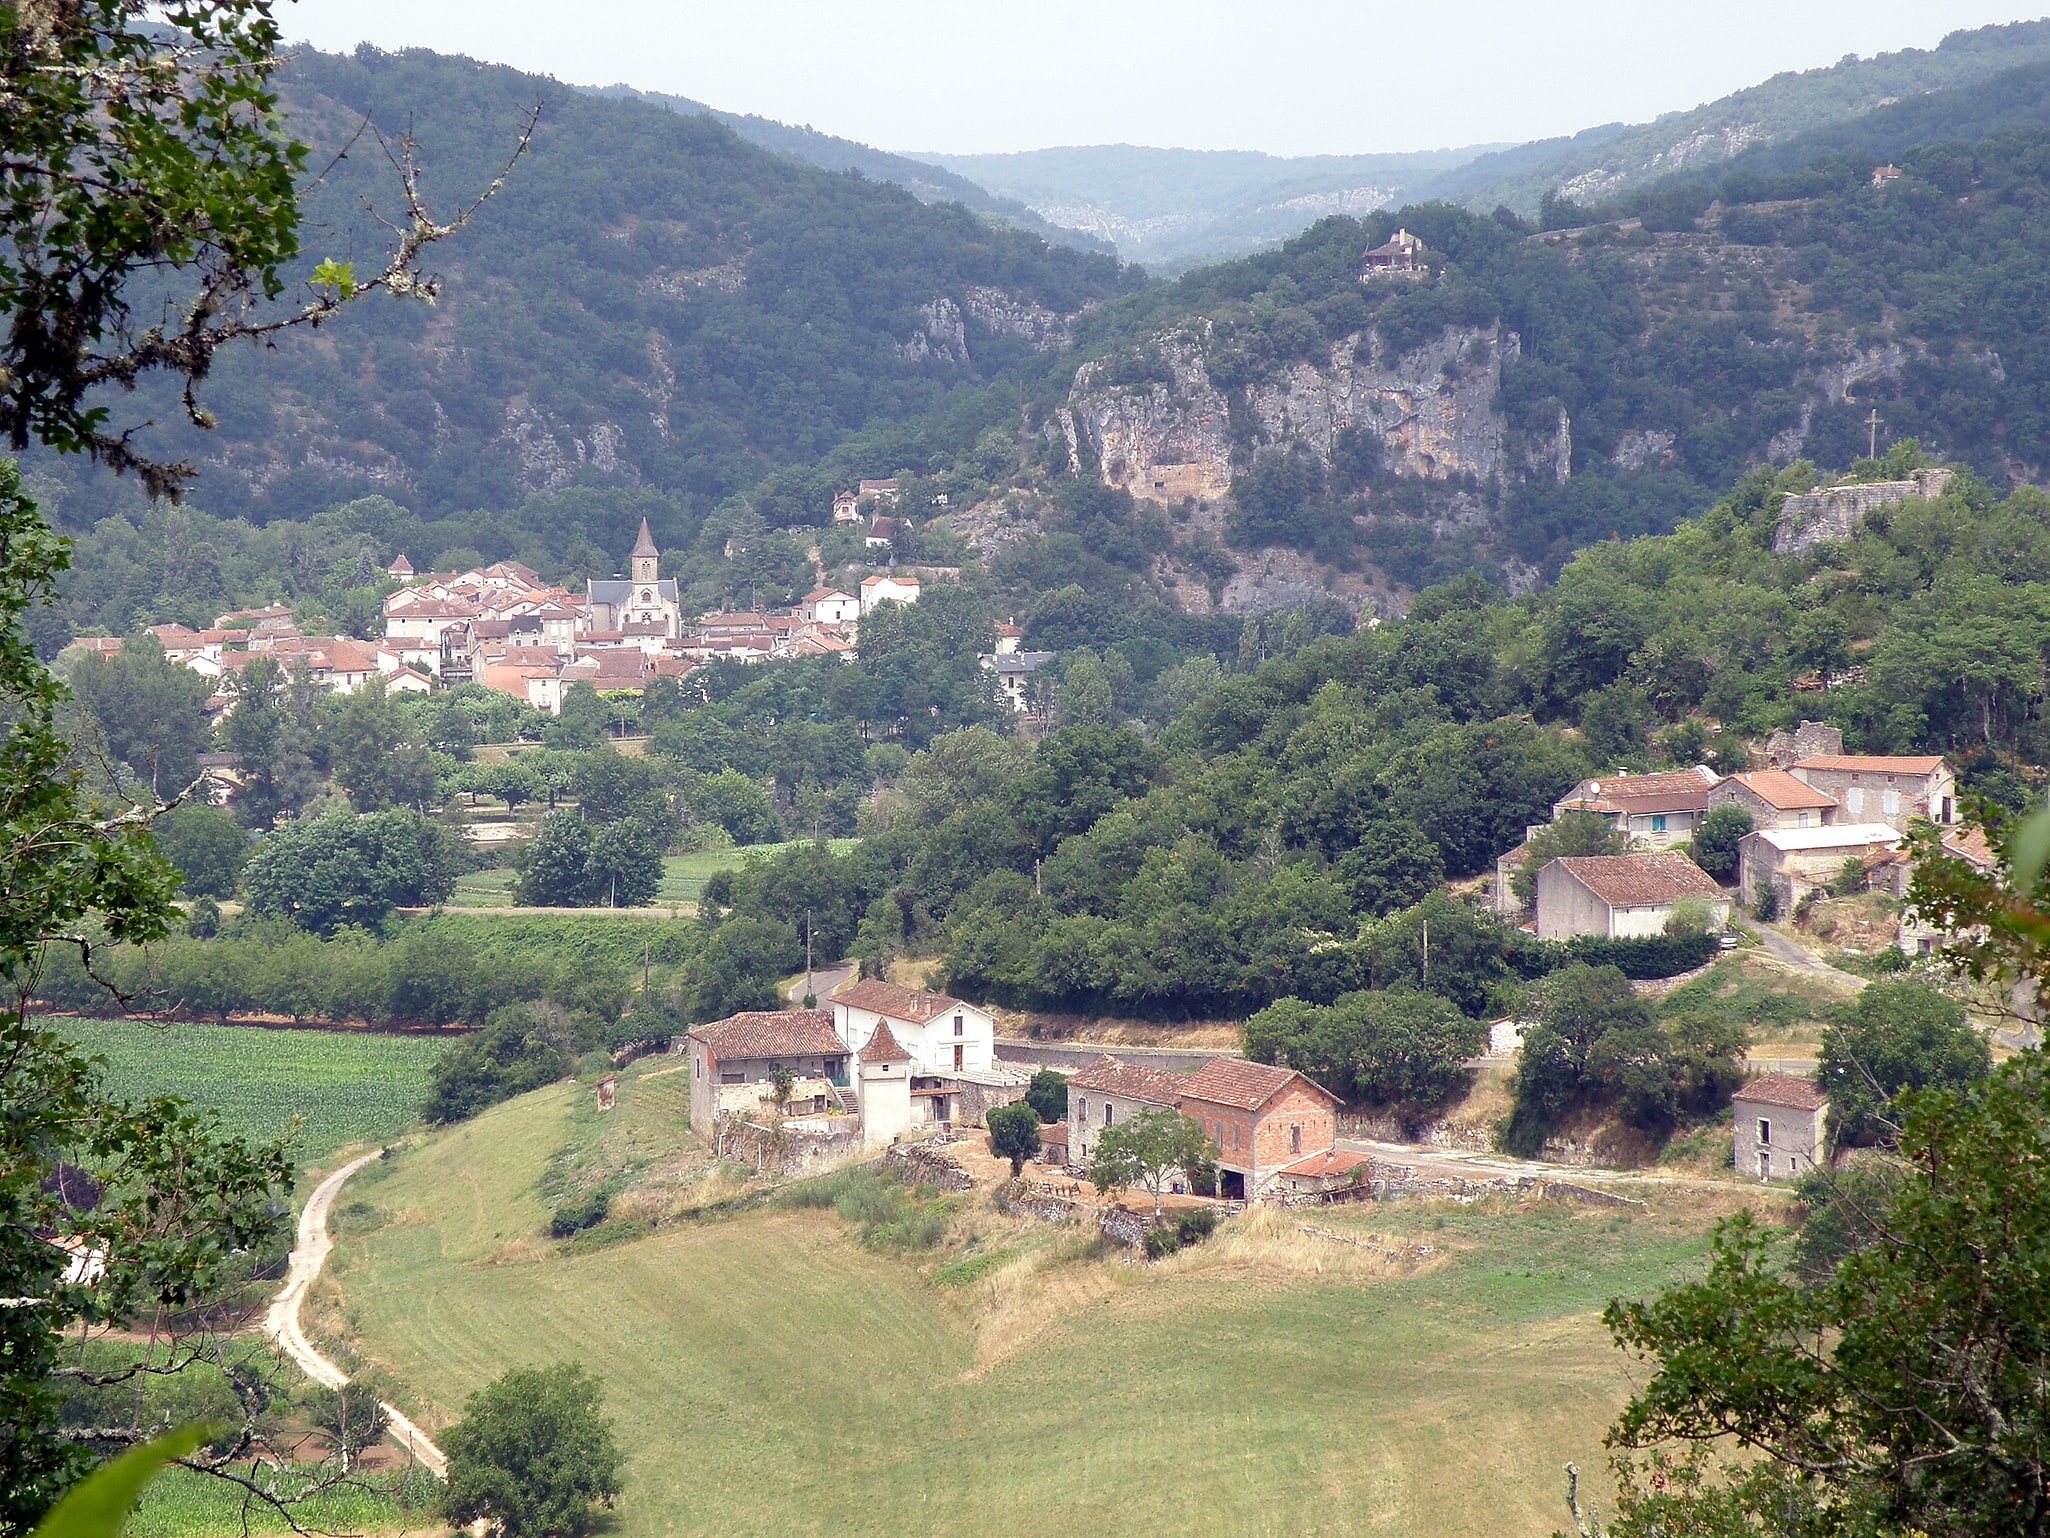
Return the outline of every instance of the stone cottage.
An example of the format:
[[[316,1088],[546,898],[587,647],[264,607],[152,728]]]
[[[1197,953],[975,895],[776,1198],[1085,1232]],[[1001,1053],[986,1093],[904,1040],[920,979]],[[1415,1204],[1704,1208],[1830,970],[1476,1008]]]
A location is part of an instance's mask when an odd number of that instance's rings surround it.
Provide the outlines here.
[[[1542,939],[1564,940],[1585,934],[1617,939],[1662,935],[1678,903],[1698,898],[1707,904],[1712,926],[1721,927],[1728,919],[1730,900],[1713,878],[1677,849],[1651,853],[1560,858],[1550,862],[1539,872],[1537,883],[1537,933]]]
[[[1920,819],[1947,826],[1957,823],[1956,778],[1940,755],[1898,756],[1827,754],[1802,759],[1788,772],[1807,785],[1830,796],[1840,808],[1839,817],[1847,823],[1882,822],[1905,834],[1912,820]]]
[[[748,1011],[694,1028],[682,1038],[690,1059],[692,1125],[710,1130],[721,1115],[752,1115],[773,1106],[773,1079],[779,1068],[793,1075],[790,1112],[824,1113],[839,1105],[838,1091],[848,1087],[849,1051],[833,1030],[831,1014],[821,1010],[799,1011]]]
[[[1103,1130],[1149,1111],[1175,1109],[1189,1080],[1182,1075],[1105,1056],[1069,1077],[1069,1161],[1086,1169]]]
[[[1827,1161],[1826,1130],[1829,1099],[1811,1080],[1773,1073],[1749,1081],[1732,1097],[1735,1139],[1735,1169],[1739,1175],[1766,1181],[1792,1180]]]
[[[1751,815],[1753,830],[1819,827],[1834,821],[1838,810],[1835,798],[1780,769],[1741,772],[1723,780],[1709,792],[1709,808],[1727,804],[1740,806]]]
[[[1651,774],[1601,776],[1582,781],[1553,806],[1553,822],[1576,810],[1600,815],[1616,830],[1626,835],[1633,849],[1664,849],[1688,840],[1710,804],[1709,796],[1719,777],[1707,765],[1683,771]]]
[[[1769,884],[1777,891],[1782,908],[1790,908],[1816,889],[1827,889],[1836,883],[1850,860],[1870,868],[1889,858],[1899,846],[1902,834],[1883,822],[1836,823],[1817,828],[1767,829],[1748,835],[1738,842],[1738,887],[1748,900],[1755,900],[1762,886]]]

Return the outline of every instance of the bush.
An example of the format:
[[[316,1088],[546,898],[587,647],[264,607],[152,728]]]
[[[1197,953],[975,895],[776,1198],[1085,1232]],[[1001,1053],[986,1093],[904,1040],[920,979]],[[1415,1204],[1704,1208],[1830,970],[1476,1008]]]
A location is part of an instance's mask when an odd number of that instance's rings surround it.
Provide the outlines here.
[[[1177,1215],[1175,1222],[1175,1235],[1180,1244],[1186,1246],[1198,1243],[1209,1236],[1215,1229],[1219,1220],[1219,1214],[1214,1209],[1193,1209]]]
[[[608,1215],[614,1191],[609,1182],[576,1194],[551,1211],[548,1234],[553,1238],[564,1239],[602,1223]]]
[[[1738,861],[1738,843],[1755,829],[1748,809],[1733,803],[1711,807],[1696,831],[1692,852],[1695,863],[1712,876],[1725,879],[1735,871]]]
[[[1040,1068],[1035,1073],[1025,1094],[1025,1103],[1031,1107],[1042,1123],[1051,1124],[1062,1121],[1066,1117],[1068,1106],[1068,1091],[1066,1078],[1052,1068]]]
[[[1655,980],[1675,976],[1707,964],[1720,950],[1716,937],[1708,932],[1619,939],[1580,935],[1565,943],[1570,959],[1593,966],[1612,966],[1632,980]]]
[[[1148,1259],[1158,1260],[1176,1252],[1182,1247],[1182,1242],[1175,1227],[1154,1227],[1146,1230],[1143,1243],[1145,1253]]]
[[[591,1529],[593,1505],[610,1506],[619,1492],[623,1460],[609,1419],[600,1414],[601,1384],[580,1365],[567,1363],[544,1369],[513,1370],[468,1399],[462,1421],[444,1435],[442,1443],[448,1458],[448,1479],[440,1513],[452,1526],[464,1527],[480,1520],[497,1526],[505,1538],[578,1538]]]

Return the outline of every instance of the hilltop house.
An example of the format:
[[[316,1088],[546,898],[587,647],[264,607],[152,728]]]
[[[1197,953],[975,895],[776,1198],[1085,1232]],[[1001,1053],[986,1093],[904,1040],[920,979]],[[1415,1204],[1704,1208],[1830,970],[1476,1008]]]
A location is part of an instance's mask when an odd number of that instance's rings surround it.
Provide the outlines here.
[[[1363,253],[1361,278],[1363,282],[1376,277],[1389,276],[1407,279],[1418,279],[1428,276],[1429,269],[1424,260],[1426,248],[1423,240],[1404,229],[1399,229],[1388,241]]]
[[[1189,1080],[1182,1075],[1105,1056],[1069,1077],[1069,1160],[1086,1168],[1104,1129],[1131,1120],[1143,1112],[1176,1108]]]
[[[1788,772],[1808,786],[1831,797],[1848,823],[1882,822],[1905,834],[1912,820],[1922,819],[1944,825],[1957,822],[1955,776],[1938,755],[1900,756],[1850,755],[1818,754],[1796,762]]]
[[[1297,1071],[1229,1057],[1217,1057],[1182,1081],[1179,1108],[1201,1125],[1217,1152],[1219,1196],[1236,1199],[1255,1199],[1274,1192],[1291,1168],[1300,1168],[1313,1179],[1321,1177],[1335,1149],[1337,1097]]]
[[[1543,939],[1564,940],[1583,934],[1615,939],[1662,935],[1677,903],[1693,898],[1707,902],[1713,925],[1726,923],[1731,903],[1715,881],[1682,852],[1667,850],[1650,853],[1553,859],[1539,872],[1537,882],[1537,933]]]
[[[1773,1073],[1750,1081],[1732,1096],[1734,1120],[1734,1164],[1737,1174],[1765,1181],[1788,1180],[1827,1162],[1826,1131],[1829,1099],[1811,1080]]]
[[[697,1027],[685,1034],[691,1073],[691,1115],[693,1126],[708,1132],[722,1115],[751,1115],[773,1104],[773,1076],[779,1068],[793,1074],[791,1109],[823,1113],[839,1102],[837,1092],[848,1087],[849,1050],[833,1029],[832,1015],[825,1010],[800,1011],[748,1011]]]
[[[1689,840],[1709,805],[1709,794],[1720,778],[1706,765],[1684,771],[1652,774],[1603,776],[1580,782],[1552,807],[1554,823],[1569,812],[1587,812],[1602,816],[1613,829],[1626,835],[1633,849],[1664,849]]]
[[[1753,830],[1820,827],[1834,821],[1838,808],[1833,797],[1780,769],[1769,769],[1735,774],[1723,780],[1709,791],[1709,808],[1727,804],[1741,806],[1751,816]]]
[[[1789,909],[1814,889],[1828,889],[1840,879],[1847,861],[1855,861],[1870,868],[1890,860],[1901,842],[1901,833],[1886,823],[1854,822],[1811,828],[1767,829],[1752,833],[1738,842],[1738,891],[1752,897],[1767,883],[1778,893],[1781,904]]]

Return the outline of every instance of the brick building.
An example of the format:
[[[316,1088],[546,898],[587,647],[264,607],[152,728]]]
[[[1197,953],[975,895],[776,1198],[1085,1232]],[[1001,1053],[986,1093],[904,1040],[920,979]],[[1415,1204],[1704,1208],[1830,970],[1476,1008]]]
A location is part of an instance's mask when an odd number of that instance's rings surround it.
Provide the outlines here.
[[[1221,1056],[1179,1082],[1181,1110],[1200,1124],[1217,1152],[1220,1197],[1255,1200],[1277,1186],[1286,1169],[1333,1152],[1339,1099],[1297,1071]]]

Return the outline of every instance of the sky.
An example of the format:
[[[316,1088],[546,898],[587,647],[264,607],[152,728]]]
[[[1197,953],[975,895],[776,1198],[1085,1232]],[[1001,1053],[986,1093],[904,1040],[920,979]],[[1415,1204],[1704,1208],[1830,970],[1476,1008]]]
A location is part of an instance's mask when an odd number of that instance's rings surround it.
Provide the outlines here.
[[[276,11],[288,36],[325,48],[424,46],[550,75],[575,85],[622,83],[800,124],[895,151],[979,153],[1075,144],[1122,143],[1291,154],[1388,152],[1545,137],[1689,108],[1782,71],[1828,65],[1845,56],[1935,45],[1946,32],[2041,14],[1963,0],[1723,0],[1712,6],[1668,0],[1377,0],[743,0],[579,0],[285,0]]]

